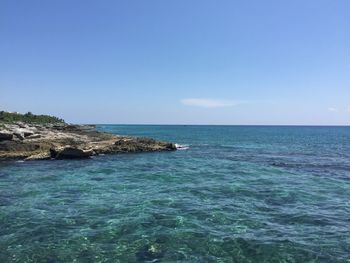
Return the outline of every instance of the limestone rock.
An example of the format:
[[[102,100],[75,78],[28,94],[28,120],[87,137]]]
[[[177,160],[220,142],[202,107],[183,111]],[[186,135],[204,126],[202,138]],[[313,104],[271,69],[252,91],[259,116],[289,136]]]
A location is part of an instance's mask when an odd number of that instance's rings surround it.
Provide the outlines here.
[[[87,150],[75,147],[69,146],[63,146],[65,147],[54,148],[50,149],[50,153],[52,158],[59,159],[67,159],[86,158],[92,156],[94,153],[92,149],[87,149]]]
[[[23,159],[27,160],[50,159],[63,159],[86,158],[93,155],[100,154],[107,154],[129,152],[138,152],[165,151],[176,150],[175,144],[163,142],[148,138],[142,138],[116,135],[97,131],[93,125],[73,125],[61,124],[57,125],[49,124],[22,124],[13,123],[11,124],[3,124],[4,130],[0,130],[0,159]]]
[[[18,138],[20,140],[24,140],[24,135],[22,133],[14,132],[13,135],[17,137],[15,138]]]
[[[39,134],[33,134],[28,136],[27,135],[26,139],[37,139],[41,137],[41,135]]]
[[[26,161],[33,160],[46,160],[51,158],[50,152],[48,151],[44,152],[41,152],[37,154],[30,155],[29,157],[25,158]]]

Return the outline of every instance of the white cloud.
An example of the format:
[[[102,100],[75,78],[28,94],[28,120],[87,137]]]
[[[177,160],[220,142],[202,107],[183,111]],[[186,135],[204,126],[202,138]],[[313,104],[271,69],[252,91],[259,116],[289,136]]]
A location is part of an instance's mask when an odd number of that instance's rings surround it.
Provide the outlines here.
[[[203,98],[186,98],[188,99],[183,99],[182,98],[181,103],[187,106],[191,106],[209,108],[229,107],[235,106],[239,104],[240,103],[236,101],[226,100],[209,99]]]
[[[329,111],[333,112],[337,112],[338,110],[338,109],[333,107],[329,107],[328,110]]]

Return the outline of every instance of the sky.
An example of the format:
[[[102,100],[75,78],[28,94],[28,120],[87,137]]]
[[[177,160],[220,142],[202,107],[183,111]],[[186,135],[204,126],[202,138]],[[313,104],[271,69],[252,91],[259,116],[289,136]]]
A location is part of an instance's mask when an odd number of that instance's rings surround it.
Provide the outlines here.
[[[54,1],[0,0],[0,110],[52,114],[74,123],[157,124],[218,124],[241,125],[350,125],[350,0],[295,0],[291,1],[271,0],[178,0],[174,1],[156,0],[93,0],[66,0]]]

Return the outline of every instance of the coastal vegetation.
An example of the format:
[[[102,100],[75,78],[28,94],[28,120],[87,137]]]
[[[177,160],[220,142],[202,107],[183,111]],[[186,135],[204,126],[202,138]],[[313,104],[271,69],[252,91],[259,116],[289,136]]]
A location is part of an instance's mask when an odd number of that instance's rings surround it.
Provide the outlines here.
[[[0,124],[3,123],[10,123],[19,122],[41,124],[45,124],[52,123],[50,124],[59,123],[64,123],[66,122],[62,119],[54,116],[46,115],[36,115],[30,112],[23,114],[16,112],[12,112],[0,111]]]

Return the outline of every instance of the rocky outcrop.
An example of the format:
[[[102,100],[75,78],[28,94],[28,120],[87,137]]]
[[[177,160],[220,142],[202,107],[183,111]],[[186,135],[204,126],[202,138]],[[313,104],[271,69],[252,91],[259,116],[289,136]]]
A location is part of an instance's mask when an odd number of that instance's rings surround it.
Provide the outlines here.
[[[50,150],[50,154],[51,158],[58,159],[67,159],[86,158],[91,156],[95,154],[94,153],[92,149],[83,149],[76,146],[75,147],[71,146],[62,146],[64,147],[55,148],[51,148]]]
[[[142,138],[116,135],[97,131],[93,125],[45,124],[47,125],[15,123],[16,124],[3,124],[4,129],[0,131],[0,159],[18,159],[31,160],[54,159],[64,159],[87,158],[94,155],[103,154],[134,152],[167,151],[175,150],[176,146],[172,143],[158,141],[148,138]]]
[[[170,143],[159,142],[153,139],[147,138],[124,138],[126,139],[121,139],[115,142],[114,145],[114,149],[116,149],[116,151],[125,152],[139,152],[156,150],[169,149],[176,149],[175,145],[174,145]]]
[[[7,131],[0,131],[0,141],[11,140],[13,139],[13,134]]]

